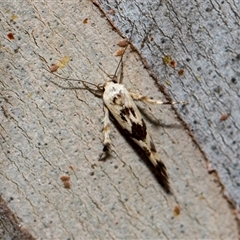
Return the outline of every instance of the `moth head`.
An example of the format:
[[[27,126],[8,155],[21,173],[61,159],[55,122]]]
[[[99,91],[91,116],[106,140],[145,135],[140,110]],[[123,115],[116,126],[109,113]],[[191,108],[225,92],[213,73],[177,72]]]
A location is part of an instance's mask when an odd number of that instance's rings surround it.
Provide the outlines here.
[[[105,91],[106,87],[110,85],[112,84],[110,83],[117,83],[115,80],[114,82],[112,78],[111,80],[105,82],[102,87],[103,91]]]

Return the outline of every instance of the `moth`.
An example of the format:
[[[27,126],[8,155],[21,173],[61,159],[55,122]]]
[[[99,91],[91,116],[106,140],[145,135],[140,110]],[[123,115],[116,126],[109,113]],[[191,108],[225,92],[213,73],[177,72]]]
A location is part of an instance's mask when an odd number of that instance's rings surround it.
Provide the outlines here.
[[[110,128],[110,123],[109,112],[118,123],[123,130],[126,135],[132,139],[144,152],[152,164],[156,169],[159,181],[162,186],[167,193],[171,192],[168,173],[165,165],[158,154],[151,136],[149,131],[143,118],[139,110],[134,101],[134,100],[147,102],[153,104],[167,104],[184,103],[182,102],[165,102],[158,100],[151,99],[145,96],[137,94],[127,90],[123,84],[116,80],[117,71],[122,61],[122,55],[121,59],[115,72],[114,77],[102,84],[96,86],[95,84],[81,80],[80,80],[85,87],[63,87],[56,83],[50,80],[51,82],[60,87],[66,89],[87,89],[95,95],[99,96],[103,99],[104,107],[104,124],[103,129],[104,137],[103,146],[104,144],[103,151],[101,157],[105,154],[109,153],[111,149]],[[93,90],[92,86],[97,87]]]

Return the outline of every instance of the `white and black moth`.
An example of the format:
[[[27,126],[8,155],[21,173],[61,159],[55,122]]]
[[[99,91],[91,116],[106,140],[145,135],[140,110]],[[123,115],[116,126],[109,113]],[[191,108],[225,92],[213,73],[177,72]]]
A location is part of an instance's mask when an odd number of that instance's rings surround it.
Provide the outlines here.
[[[148,130],[144,120],[138,108],[134,102],[134,100],[142,101],[147,102],[153,104],[174,104],[177,102],[165,102],[148,98],[148,97],[133,93],[127,90],[124,85],[116,81],[116,77],[115,77],[101,85],[95,85],[86,81],[80,80],[83,84],[85,88],[79,87],[67,88],[53,82],[54,84],[59,86],[65,89],[87,89],[94,94],[102,97],[104,104],[104,125],[103,129],[104,137],[104,145],[103,152],[106,153],[111,149],[110,128],[109,111],[124,131],[145,153],[148,158],[156,169],[159,181],[162,186],[167,193],[171,192],[169,183],[167,170],[164,164],[156,150],[154,143]],[[93,89],[89,87],[89,85],[98,87],[97,89]],[[116,76],[117,69],[114,75]],[[119,68],[120,61],[118,66]]]
[[[154,143],[148,130],[144,120],[138,108],[132,99],[139,100],[143,100],[145,101],[150,100],[155,103],[160,101],[155,101],[144,96],[141,96],[130,92],[121,84],[112,81],[104,83],[103,92],[103,98],[105,115],[104,122],[104,146],[108,146],[111,144],[109,134],[109,123],[108,111],[109,111],[124,131],[138,146],[142,148],[148,158],[157,170],[159,179],[159,181],[167,192],[170,192],[170,188],[168,178],[168,174],[165,166],[156,150]]]

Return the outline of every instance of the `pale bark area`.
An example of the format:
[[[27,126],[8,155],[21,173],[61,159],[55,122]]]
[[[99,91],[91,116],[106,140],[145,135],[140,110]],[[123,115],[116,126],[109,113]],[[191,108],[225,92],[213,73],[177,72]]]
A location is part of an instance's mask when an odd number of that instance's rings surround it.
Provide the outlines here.
[[[112,125],[112,140],[116,150],[106,162],[97,162],[102,149],[102,131],[103,109],[102,100],[83,90],[64,90],[50,83],[48,78],[66,86],[70,85],[44,70],[45,62],[49,65],[68,55],[72,59],[65,68],[57,71],[61,75],[77,79],[82,79],[98,84],[109,79],[100,67],[107,73],[113,74],[119,61],[113,54],[118,48],[116,44],[121,38],[111,27],[91,1],[38,1],[34,2],[20,1],[1,3],[1,60],[0,64],[1,74],[1,173],[0,177],[2,198],[7,202],[9,208],[18,218],[22,227],[38,239],[192,239],[238,239],[238,228],[234,215],[222,193],[217,177],[207,173],[204,157],[192,140],[171,108],[166,106],[150,107],[139,104],[150,120],[153,116],[161,122],[162,126],[147,122],[158,151],[169,171],[173,195],[166,195],[140,156]],[[127,51],[124,60],[124,84],[130,89],[158,99],[164,99],[158,87],[149,75],[136,52]],[[70,176],[71,188],[67,190],[59,178],[66,174]],[[15,35],[14,41],[7,38],[10,31]],[[174,212],[175,207],[180,207],[180,214],[176,216]],[[87,23],[82,22],[88,17]]]
[[[188,99],[190,104],[184,109],[179,108],[179,112],[193,131],[194,135],[209,159],[212,168],[216,169],[226,189],[225,194],[240,208],[240,113],[239,109],[240,103],[239,59],[240,31],[240,2],[232,0],[228,1],[156,1],[145,0],[125,1],[112,0],[100,2],[105,13],[122,32],[135,26],[132,37],[132,41],[142,55],[146,59],[158,81],[165,86],[172,97],[178,99]],[[176,63],[176,69],[164,65],[161,59],[166,55],[170,55]],[[184,69],[184,75],[179,75],[178,70]],[[228,118],[222,121],[226,115]]]

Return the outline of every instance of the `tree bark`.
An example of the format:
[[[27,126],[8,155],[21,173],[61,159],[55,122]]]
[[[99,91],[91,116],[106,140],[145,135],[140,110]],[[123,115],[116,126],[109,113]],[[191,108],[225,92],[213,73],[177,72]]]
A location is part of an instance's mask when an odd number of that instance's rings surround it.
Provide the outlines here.
[[[25,231],[37,239],[188,239],[192,238],[225,239],[238,239],[238,224],[228,202],[223,196],[217,175],[207,173],[205,158],[172,108],[168,106],[150,106],[139,103],[157,149],[169,172],[173,195],[168,195],[163,191],[141,153],[112,125],[111,137],[115,150],[105,162],[98,161],[102,148],[102,140],[103,101],[86,90],[66,90],[55,85],[49,80],[66,87],[83,86],[77,82],[64,80],[46,71],[47,66],[58,63],[69,56],[70,62],[61,65],[57,72],[60,76],[88,81],[95,84],[104,83],[115,71],[120,58],[113,55],[118,49],[117,43],[121,38],[111,27],[96,6],[90,1],[85,0],[81,1],[20,1],[1,3],[1,53],[2,59],[0,63],[1,73],[1,163],[2,169],[0,177],[2,197]],[[151,78],[144,66],[138,53],[128,48],[123,61],[123,82],[128,89],[158,99],[165,99],[160,90],[161,86]],[[2,238],[8,239],[7,234]],[[1,224],[2,228],[5,220]]]

